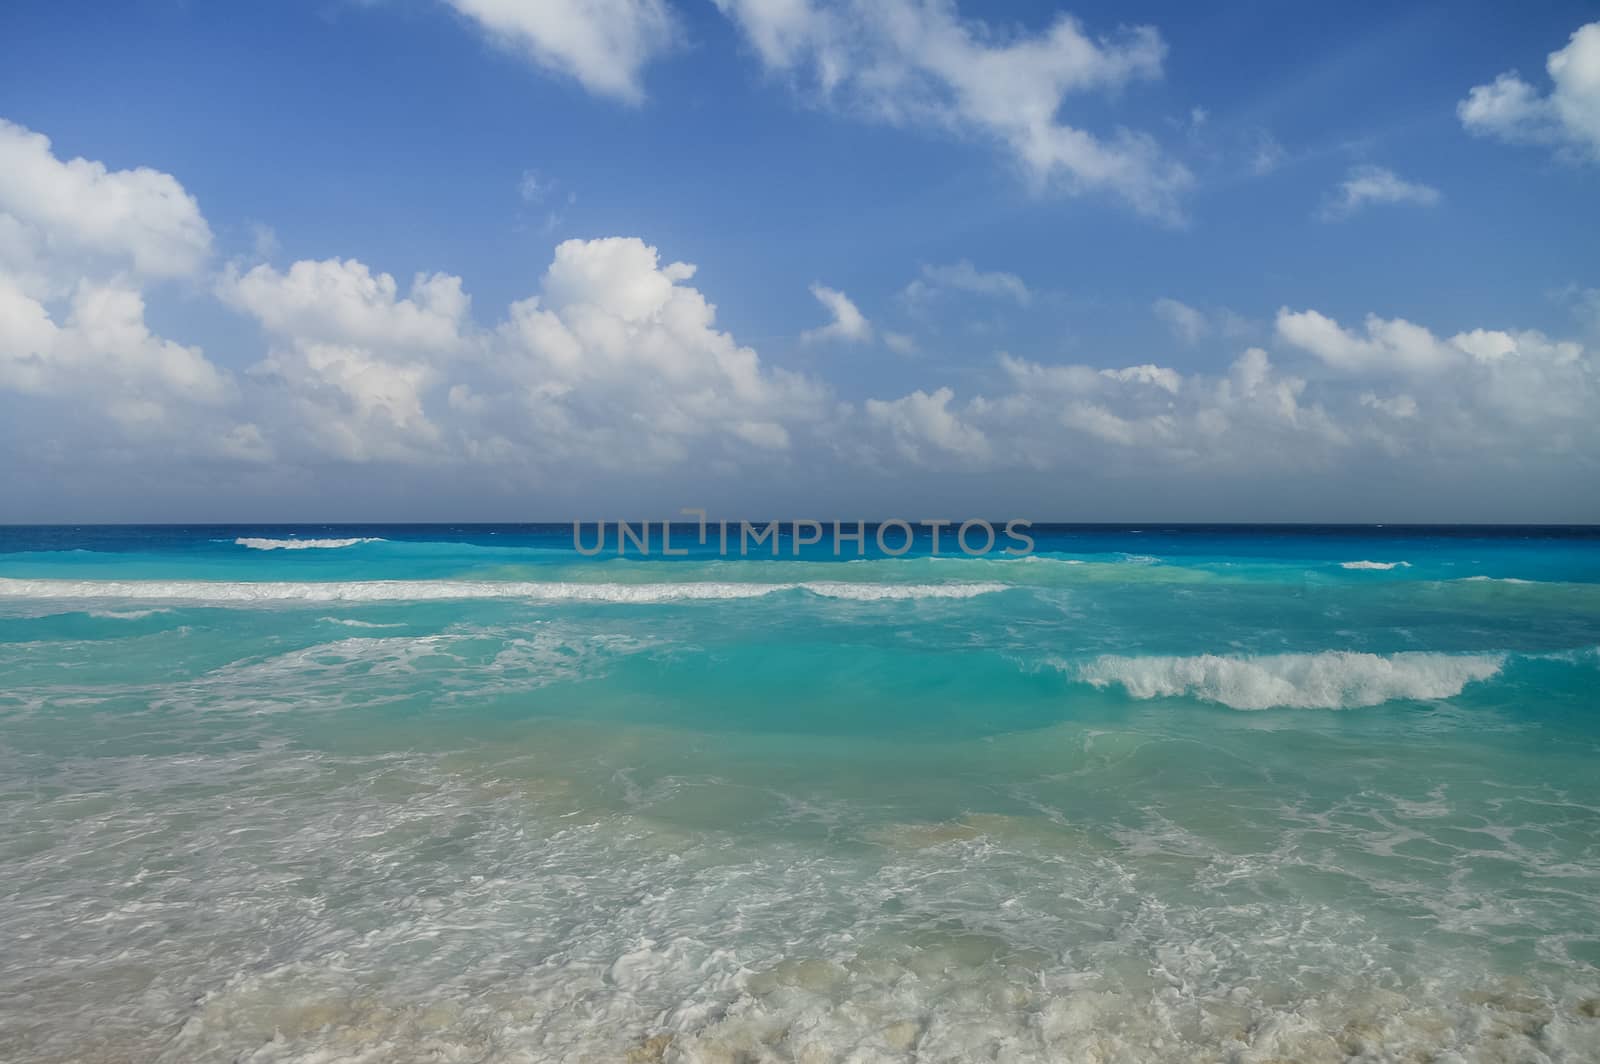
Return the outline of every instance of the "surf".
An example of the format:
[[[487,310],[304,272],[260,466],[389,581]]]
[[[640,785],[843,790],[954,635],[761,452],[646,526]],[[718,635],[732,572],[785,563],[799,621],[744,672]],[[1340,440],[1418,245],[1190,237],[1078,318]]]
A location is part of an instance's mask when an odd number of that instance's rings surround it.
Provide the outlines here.
[[[1137,656],[1103,655],[1089,662],[1067,668],[1079,679],[1099,688],[1119,687],[1135,700],[1185,696],[1239,710],[1298,709],[1345,709],[1375,706],[1395,700],[1436,700],[1458,696],[1469,684],[1489,680],[1500,673],[1508,657],[1504,654],[1456,654],[1425,652],[1382,654],[1342,651],[1251,656],[1207,654],[1188,656]]]
[[[512,599],[549,602],[650,603],[752,599],[788,592],[802,592],[822,598],[868,602],[928,599],[966,599],[1008,590],[1010,585],[994,582],[923,584],[883,584],[817,581],[781,583],[701,582],[615,583],[439,580],[392,580],[310,582],[142,580],[126,581],[0,578],[0,599],[169,601],[173,600],[220,605],[258,603],[424,601],[491,599]]]
[[[362,537],[311,539],[300,539],[296,538],[280,539],[257,537],[237,537],[232,541],[236,545],[251,549],[268,551],[276,550],[338,549],[373,543],[388,542],[381,537]]]

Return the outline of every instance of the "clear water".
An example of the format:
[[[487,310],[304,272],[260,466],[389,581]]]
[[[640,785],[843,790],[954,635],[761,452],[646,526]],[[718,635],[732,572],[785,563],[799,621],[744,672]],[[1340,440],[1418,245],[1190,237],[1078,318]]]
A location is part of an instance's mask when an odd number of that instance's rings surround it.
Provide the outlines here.
[[[0,1059],[63,1061],[1594,1061],[1600,1050],[1600,532],[1579,529],[1069,528],[1035,531],[1039,554],[1022,560],[911,556],[838,561],[811,547],[798,559],[577,557],[569,527],[251,528],[0,528]],[[238,539],[353,543],[269,551]]]

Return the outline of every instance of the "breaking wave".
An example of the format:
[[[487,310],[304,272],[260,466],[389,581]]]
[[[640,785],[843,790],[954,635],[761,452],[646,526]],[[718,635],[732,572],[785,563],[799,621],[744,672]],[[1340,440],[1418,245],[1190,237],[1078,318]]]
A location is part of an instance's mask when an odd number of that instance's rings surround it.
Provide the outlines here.
[[[1266,655],[1253,657],[1220,655],[1131,657],[1106,655],[1076,667],[1077,677],[1097,687],[1120,685],[1134,699],[1187,696],[1241,710],[1284,708],[1340,709],[1371,706],[1398,699],[1431,700],[1456,696],[1470,683],[1495,677],[1506,663],[1504,654],[1460,655],[1424,652],[1403,652],[1386,655],[1335,651],[1322,653]]]
[[[334,549],[378,542],[388,542],[381,537],[362,537],[331,539],[282,539],[251,537],[238,537],[233,542],[237,545],[258,550]]]
[[[515,599],[542,601],[639,603],[749,599],[789,591],[801,591],[827,598],[866,601],[930,599],[964,599],[1010,589],[1010,585],[994,582],[919,584],[888,584],[829,582],[765,583],[709,582],[624,584],[620,583],[415,580],[329,582],[123,581],[0,578],[0,598],[163,601],[174,600],[213,603],[229,603]]]
[[[1347,570],[1392,570],[1398,567],[1409,568],[1411,564],[1407,561],[1389,562],[1384,562],[1364,560],[1348,561],[1339,563],[1340,567]]]

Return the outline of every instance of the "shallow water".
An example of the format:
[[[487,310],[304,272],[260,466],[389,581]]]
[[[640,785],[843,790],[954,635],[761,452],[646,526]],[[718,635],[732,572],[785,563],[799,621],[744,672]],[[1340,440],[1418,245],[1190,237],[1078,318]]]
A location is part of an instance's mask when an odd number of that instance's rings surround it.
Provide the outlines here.
[[[1033,558],[877,557],[858,560],[576,557],[569,528],[0,529],[0,1059],[76,1061],[962,1061],[1593,1061],[1600,1047],[1600,536],[1574,530],[1039,529]]]

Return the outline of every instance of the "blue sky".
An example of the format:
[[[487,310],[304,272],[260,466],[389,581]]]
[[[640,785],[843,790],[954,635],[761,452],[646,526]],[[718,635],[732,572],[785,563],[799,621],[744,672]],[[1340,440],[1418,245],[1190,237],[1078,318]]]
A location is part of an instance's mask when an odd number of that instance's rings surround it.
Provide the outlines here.
[[[688,504],[780,516],[984,510],[1044,519],[1599,520],[1600,404],[1600,24],[1593,4],[1275,5],[943,3],[932,0],[384,0],[265,4],[19,2],[0,13],[0,109],[10,178],[0,178],[0,372],[1,520],[528,519],[670,513]]]

